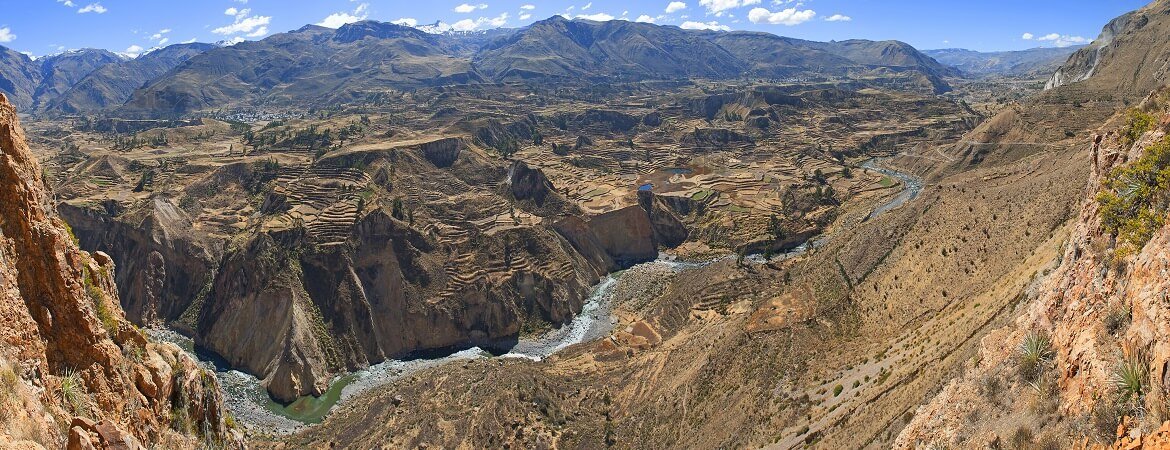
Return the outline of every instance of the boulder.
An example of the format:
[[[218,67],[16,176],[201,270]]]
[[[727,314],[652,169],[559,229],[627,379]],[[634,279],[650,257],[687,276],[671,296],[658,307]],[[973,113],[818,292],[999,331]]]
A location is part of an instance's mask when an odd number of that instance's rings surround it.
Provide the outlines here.
[[[513,196],[516,200],[531,200],[539,206],[543,205],[546,199],[555,188],[540,169],[534,169],[530,167],[522,161],[515,161],[509,172],[509,178],[508,182]]]

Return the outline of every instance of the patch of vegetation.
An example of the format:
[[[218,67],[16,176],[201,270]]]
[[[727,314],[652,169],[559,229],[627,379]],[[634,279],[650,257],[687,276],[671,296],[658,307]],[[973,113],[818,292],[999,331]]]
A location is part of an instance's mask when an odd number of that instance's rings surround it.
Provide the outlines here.
[[[1033,382],[1037,380],[1052,360],[1053,354],[1049,337],[1040,331],[1033,331],[1026,336],[1020,345],[1017,354],[1018,372],[1022,380],[1026,382]]]
[[[6,362],[0,363],[0,422],[8,420],[12,415],[13,409],[19,406],[20,401],[17,389],[18,377],[11,365]]]
[[[80,247],[80,242],[71,226],[65,221],[61,219],[60,223],[65,230],[70,239],[76,246]]]
[[[1127,146],[1132,144],[1138,140],[1143,134],[1153,129],[1156,123],[1155,116],[1135,108],[1128,111],[1126,125],[1122,132],[1122,143]]]
[[[1141,249],[1164,224],[1167,213],[1170,209],[1170,136],[1148,147],[1142,157],[1127,165],[1114,169],[1103,182],[1103,187],[1097,198],[1103,230],[1118,236],[1117,252],[1121,256]]]
[[[704,201],[711,197],[711,196],[715,195],[715,191],[711,190],[702,190],[695,193],[691,196],[692,200],[697,201]]]
[[[1132,311],[1128,305],[1119,305],[1112,308],[1107,314],[1104,320],[1104,327],[1107,334],[1114,335],[1130,323]]]
[[[97,315],[104,329],[111,334],[116,333],[118,329],[118,319],[106,304],[104,300],[104,294],[100,288],[94,284],[90,273],[86,270],[83,277],[83,281],[86,292],[92,301]]]
[[[136,363],[142,363],[145,356],[145,350],[143,347],[139,346],[132,342],[128,343],[122,348],[124,357]]]
[[[75,371],[71,369],[66,369],[65,373],[60,378],[60,399],[64,407],[73,414],[79,416],[86,416],[89,412],[88,399],[86,390],[79,374]]]
[[[996,376],[989,375],[982,378],[980,385],[980,392],[988,401],[994,405],[999,405],[1000,398],[1000,394],[1003,390],[1003,386],[1000,379]]]
[[[833,392],[834,397],[836,397],[840,395],[844,389],[845,388],[841,385],[839,384],[835,386],[834,385]]]
[[[1138,402],[1145,393],[1148,387],[1149,369],[1149,362],[1142,352],[1130,352],[1130,354],[1123,357],[1115,369],[1112,380],[1121,402]]]

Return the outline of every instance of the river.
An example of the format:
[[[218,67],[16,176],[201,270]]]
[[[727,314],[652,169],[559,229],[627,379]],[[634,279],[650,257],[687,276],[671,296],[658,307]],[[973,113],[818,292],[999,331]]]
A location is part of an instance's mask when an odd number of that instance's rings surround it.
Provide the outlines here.
[[[321,422],[334,407],[353,397],[423,369],[465,360],[496,357],[476,346],[441,357],[404,360],[388,360],[363,370],[335,378],[326,393],[320,397],[304,397],[288,405],[283,405],[272,400],[256,377],[224,366],[212,357],[196,350],[191,339],[169,330],[154,329],[147,332],[155,339],[174,343],[197,357],[206,368],[215,372],[224,390],[225,400],[237,422],[248,428],[267,433],[291,433],[307,426]],[[703,267],[735,256],[725,255],[701,261],[684,261],[664,252],[654,261],[636,265],[626,270],[605,276],[594,287],[581,312],[568,324],[538,336],[520,339],[516,346],[498,358],[521,358],[540,361],[570,346],[599,339],[609,335],[616,319],[612,315],[614,293],[621,285],[626,274],[638,271],[660,271],[664,268],[676,273]],[[867,216],[867,220],[895,208],[917,197],[922,188],[922,182],[912,176],[877,166],[877,159],[864,162],[861,167],[898,179],[904,188],[894,198],[878,206]],[[787,252],[766,259],[761,255],[750,255],[744,259],[754,263],[763,263],[796,257],[822,245],[828,237],[822,236],[806,242]]]

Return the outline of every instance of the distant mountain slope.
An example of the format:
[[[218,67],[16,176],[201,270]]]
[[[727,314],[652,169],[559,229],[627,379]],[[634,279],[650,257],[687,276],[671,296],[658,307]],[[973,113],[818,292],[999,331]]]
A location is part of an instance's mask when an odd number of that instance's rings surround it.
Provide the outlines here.
[[[744,62],[698,33],[685,31],[678,28],[622,21],[597,22],[578,20],[571,21],[555,15],[488,44],[472,58],[474,66],[485,75],[498,80],[512,80],[551,77],[556,78],[617,78],[621,79],[702,77],[707,78],[722,78],[736,76],[749,67]]]
[[[37,105],[42,105],[56,98],[68,90],[85,77],[102,67],[124,61],[122,57],[106,50],[92,49],[83,49],[51,56],[38,60],[41,66],[42,80],[33,95]]]
[[[1170,0],[1158,0],[1141,9],[1123,15],[1108,23],[1094,42],[1073,54],[1056,72],[1048,83],[1048,89],[1091,79],[1090,86],[1112,87],[1131,93],[1146,93],[1165,84],[1170,67],[1170,35],[1165,32],[1170,29]]]
[[[956,69],[941,64],[908,44],[898,41],[880,41],[854,40],[835,42],[816,42],[777,36],[766,33],[752,32],[736,32],[728,33],[708,32],[709,39],[751,65],[751,74],[759,76],[788,76],[800,74],[831,75],[862,75],[875,69],[889,69],[916,72],[925,78],[924,82],[937,92],[944,92],[950,89],[943,77],[961,75]]]
[[[178,66],[192,57],[217,47],[211,44],[192,43],[190,44],[177,44],[144,54],[137,58],[103,66],[93,71],[78,81],[56,98],[44,105],[43,110],[49,112],[73,114],[82,113],[92,113],[120,106],[129,100],[134,91]]]
[[[25,55],[4,47],[0,47],[0,92],[5,93],[17,110],[24,110],[32,106],[35,92],[43,78],[39,67],[32,59]]]
[[[0,92],[7,94],[11,102],[20,110],[30,110],[35,105],[47,102],[58,96],[78,81],[93,71],[106,65],[123,61],[120,57],[106,50],[87,49],[72,51],[35,60],[25,55],[0,46]]]
[[[782,77],[796,75],[855,76],[894,81],[885,84],[937,92],[950,90],[943,77],[959,73],[898,41],[850,41],[823,43],[784,38],[764,33],[694,31],[674,27],[624,21],[595,22],[554,17],[517,30],[495,30],[489,33],[429,33],[415,28],[371,21],[358,22],[333,30],[315,26],[211,51],[195,57],[134,94],[117,113],[128,116],[178,116],[198,111],[250,103],[290,104],[352,100],[388,87],[402,88],[483,82],[540,82],[560,80],[614,81],[693,78],[723,79],[750,76]]]
[[[1074,46],[1059,48],[1038,48],[1016,51],[984,52],[962,49],[948,49],[924,50],[923,53],[944,64],[952,66],[967,74],[976,76],[995,75],[1021,76],[1032,75],[1050,75],[1076,51],[1084,46]]]
[[[920,69],[937,76],[949,76],[958,75],[957,71],[940,63],[932,58],[924,54],[905,42],[889,40],[884,41],[855,40],[824,42],[808,42],[809,47],[818,48],[842,56],[856,63],[865,65],[910,68]]]
[[[472,72],[468,56],[471,52],[457,40],[444,36],[425,33],[413,28],[378,22],[361,22],[342,26],[336,30],[315,26],[307,26],[293,32],[277,34],[262,40],[211,50],[190,59],[168,74],[135,93],[121,112],[127,115],[179,115],[199,110],[221,107],[233,102],[265,99],[276,101],[320,101],[345,100],[390,86],[407,87],[451,83],[475,82],[479,77]]]

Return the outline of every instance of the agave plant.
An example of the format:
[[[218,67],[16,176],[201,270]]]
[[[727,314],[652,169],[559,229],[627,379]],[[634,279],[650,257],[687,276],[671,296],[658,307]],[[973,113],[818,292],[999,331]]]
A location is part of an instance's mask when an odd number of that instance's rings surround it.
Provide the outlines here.
[[[74,414],[83,415],[87,413],[88,405],[88,401],[85,388],[80,376],[77,372],[71,369],[67,369],[60,378],[61,387],[60,385],[61,400],[64,406]]]
[[[1142,352],[1127,352],[1120,361],[1113,374],[1113,382],[1121,398],[1126,401],[1140,399],[1146,390],[1149,376],[1149,362]]]
[[[1018,350],[1018,354],[1019,370],[1020,374],[1025,381],[1034,381],[1041,374],[1043,367],[1051,361],[1054,353],[1051,347],[1051,341],[1047,335],[1038,331],[1033,331],[1028,334],[1021,343]]]

